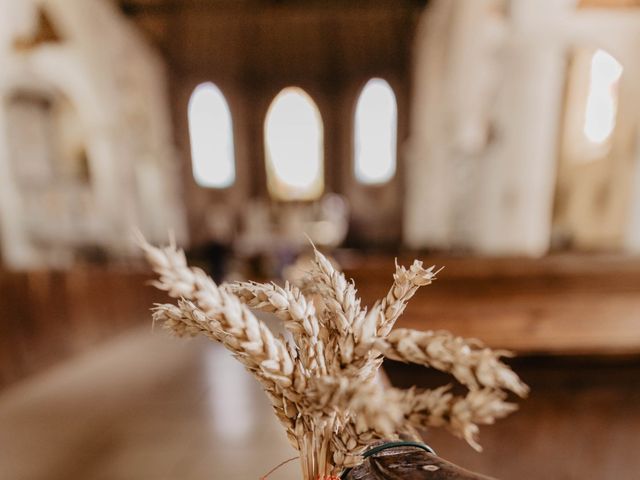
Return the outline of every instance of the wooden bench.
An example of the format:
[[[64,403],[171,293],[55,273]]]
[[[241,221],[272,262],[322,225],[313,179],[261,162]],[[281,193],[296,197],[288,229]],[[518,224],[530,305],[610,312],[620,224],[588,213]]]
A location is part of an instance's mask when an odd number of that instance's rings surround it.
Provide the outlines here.
[[[640,258],[613,256],[566,255],[534,259],[509,258],[505,259],[434,257],[423,258],[425,264],[433,264],[445,267],[433,284],[420,290],[412,300],[397,326],[418,329],[445,329],[463,337],[477,337],[492,347],[510,349],[522,354],[587,355],[630,354],[640,353]],[[395,258],[387,256],[342,255],[341,260],[347,276],[353,278],[364,302],[370,304],[385,294],[391,284]],[[415,257],[408,255],[397,260],[407,267]]]

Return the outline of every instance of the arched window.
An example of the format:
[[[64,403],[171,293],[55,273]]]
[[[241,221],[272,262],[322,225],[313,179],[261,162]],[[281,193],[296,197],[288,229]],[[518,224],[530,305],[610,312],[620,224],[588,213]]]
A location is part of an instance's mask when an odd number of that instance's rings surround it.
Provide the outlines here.
[[[613,56],[603,50],[599,49],[593,55],[591,61],[590,80],[585,115],[585,120],[583,132],[588,140],[595,144],[604,143],[610,136],[615,126],[617,113],[618,81],[622,75],[623,67]]]
[[[394,176],[396,169],[397,129],[397,105],[394,93],[389,84],[383,79],[375,78],[368,81],[361,93],[357,102],[355,117],[354,148],[354,171],[356,180],[364,184],[379,184],[387,182]]]
[[[269,191],[272,197],[281,200],[311,200],[321,196],[324,186],[324,164],[323,125],[320,111],[309,95],[302,89],[295,87],[289,87],[282,90],[274,99],[267,113],[264,128],[267,179]]]
[[[221,189],[231,186],[235,180],[235,161],[233,131],[231,115],[228,105],[221,91],[212,83],[208,82],[197,86],[190,99],[188,109],[188,116],[191,148],[193,176],[198,185],[204,187]]]

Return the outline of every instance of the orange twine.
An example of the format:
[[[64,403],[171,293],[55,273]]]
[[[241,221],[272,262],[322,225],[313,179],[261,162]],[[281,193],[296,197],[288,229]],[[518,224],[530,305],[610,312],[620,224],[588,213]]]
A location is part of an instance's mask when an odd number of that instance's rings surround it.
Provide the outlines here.
[[[275,467],[273,468],[263,476],[261,476],[259,480],[267,480],[267,477],[286,464],[290,462],[299,458],[300,457],[293,457],[289,459],[282,462]]]
[[[289,459],[282,462],[265,474],[265,475],[261,476],[259,480],[267,480],[267,477],[286,464],[290,462],[299,458],[300,457],[293,457]],[[320,476],[319,475],[318,480],[340,480],[340,478],[336,476]]]

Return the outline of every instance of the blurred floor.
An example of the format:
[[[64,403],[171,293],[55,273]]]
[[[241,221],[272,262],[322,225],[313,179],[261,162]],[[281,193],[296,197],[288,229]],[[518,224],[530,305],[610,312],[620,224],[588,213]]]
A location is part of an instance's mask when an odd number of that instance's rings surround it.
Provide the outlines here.
[[[571,357],[543,356],[516,358],[510,362],[515,370],[531,387],[530,397],[520,402],[517,412],[493,425],[481,427],[479,439],[485,451],[477,453],[462,441],[438,428],[427,432],[427,441],[443,457],[466,468],[502,479],[605,480],[628,480],[640,478],[640,456],[637,452],[640,445],[640,357]],[[401,387],[416,385],[430,387],[450,383],[450,378],[427,369],[387,361],[386,370],[393,383]]]
[[[200,340],[178,341],[147,328],[134,331],[44,373],[4,390],[0,395],[0,480],[144,480],[257,479],[271,468],[294,454],[258,386],[224,350]],[[282,467],[273,480],[299,478],[296,463]]]
[[[61,365],[6,389],[0,395],[0,480],[256,480],[279,462],[295,456],[258,385],[223,349],[199,339],[180,341],[146,328],[131,331]],[[614,358],[539,357],[517,359],[514,367],[532,387],[532,397],[522,402],[520,411],[494,426],[482,427],[480,439],[485,451],[480,454],[446,432],[437,430],[428,432],[428,441],[442,456],[466,468],[504,479],[633,479],[640,470],[640,457],[636,452],[640,444],[640,360],[636,358]],[[434,386],[449,382],[450,378],[419,368],[389,362],[387,370],[392,381],[400,386]],[[298,480],[298,466],[292,462],[270,476],[270,480]]]

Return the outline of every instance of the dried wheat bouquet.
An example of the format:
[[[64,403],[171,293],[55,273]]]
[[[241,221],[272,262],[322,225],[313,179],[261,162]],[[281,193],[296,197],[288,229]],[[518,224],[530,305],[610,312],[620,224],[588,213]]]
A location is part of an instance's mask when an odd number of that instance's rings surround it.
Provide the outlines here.
[[[316,249],[313,267],[302,290],[295,286],[242,282],[218,285],[202,271],[188,266],[183,252],[172,243],[167,248],[155,248],[141,239],[141,245],[158,278],[153,284],[177,300],[176,304],[161,304],[154,308],[153,319],[178,336],[202,334],[226,347],[262,385],[293,447],[299,450],[303,480],[316,480],[338,475],[345,469],[359,464],[368,445],[381,439],[392,439],[414,427],[444,427],[480,451],[477,441],[478,425],[489,424],[515,410],[517,405],[507,402],[508,391],[524,398],[529,389],[500,358],[508,353],[493,351],[475,340],[465,340],[443,331],[417,331],[393,327],[409,300],[421,286],[429,285],[435,278],[434,267],[426,268],[417,260],[408,268],[396,265],[393,283],[387,295],[369,310],[361,305],[355,287]],[[423,365],[446,372],[466,388],[466,395],[454,395],[449,385],[431,390],[381,388],[374,378],[384,358]],[[280,319],[289,334],[277,336],[254,315],[254,311],[270,312]]]

